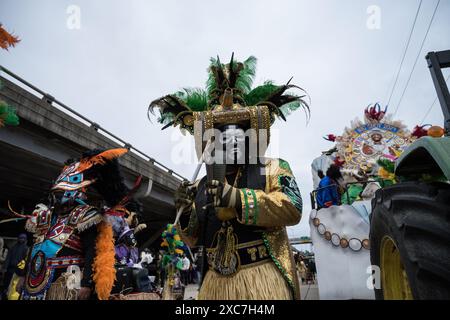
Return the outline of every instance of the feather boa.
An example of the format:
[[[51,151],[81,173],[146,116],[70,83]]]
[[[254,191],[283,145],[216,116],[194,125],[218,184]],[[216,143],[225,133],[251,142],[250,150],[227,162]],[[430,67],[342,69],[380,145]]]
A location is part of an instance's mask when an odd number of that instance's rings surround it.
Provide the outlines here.
[[[93,279],[95,283],[95,289],[100,300],[108,300],[116,278],[116,271],[114,267],[115,261],[115,257],[114,240],[112,226],[105,222],[101,222],[98,226],[98,234],[96,242],[96,256],[93,265],[93,270],[94,272]]]

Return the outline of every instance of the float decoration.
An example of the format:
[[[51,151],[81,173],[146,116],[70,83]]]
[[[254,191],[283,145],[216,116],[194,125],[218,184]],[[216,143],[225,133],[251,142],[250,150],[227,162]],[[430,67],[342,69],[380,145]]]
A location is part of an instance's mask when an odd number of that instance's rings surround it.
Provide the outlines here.
[[[183,266],[182,260],[183,256],[189,249],[181,239],[177,229],[174,224],[168,224],[166,230],[161,234],[163,241],[160,246],[165,250],[162,260],[162,265],[164,269],[165,267],[167,278],[165,286],[163,293],[164,295],[164,300],[169,300],[173,299],[174,295],[174,289],[176,285],[176,279],[179,274],[179,270],[181,270]]]
[[[400,121],[394,121],[391,115],[387,115],[387,106],[383,111],[377,102],[375,105],[369,105],[364,112],[364,122],[358,119],[353,120],[350,127],[346,127],[342,136],[335,137],[337,151],[334,157],[334,163],[343,167],[343,173],[352,176],[361,177],[361,170],[363,175],[372,176],[377,176],[380,166],[377,162],[381,157],[394,162],[401,154],[417,137],[411,134],[404,124]]]

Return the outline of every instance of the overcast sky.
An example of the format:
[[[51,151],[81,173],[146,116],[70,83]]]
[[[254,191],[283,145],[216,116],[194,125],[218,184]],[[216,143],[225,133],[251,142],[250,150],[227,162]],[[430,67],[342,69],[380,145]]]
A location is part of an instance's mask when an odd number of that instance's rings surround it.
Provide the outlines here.
[[[220,55],[226,62],[233,51],[240,61],[252,54],[258,58],[256,85],[270,78],[279,84],[294,76],[293,83],[305,88],[312,99],[310,124],[305,125],[305,115],[300,111],[291,115],[286,123],[278,123],[273,127],[280,130],[279,156],[291,164],[305,203],[304,215],[300,224],[289,231],[291,236],[308,235],[309,193],[312,188],[311,161],[333,145],[321,138],[328,133],[340,134],[353,118],[362,116],[364,107],[376,101],[386,102],[399,65],[419,1],[415,0],[277,1],[199,1],[112,1],[0,0],[0,21],[9,30],[20,36],[22,40],[15,48],[0,52],[1,64],[35,85],[186,177],[191,178],[195,163],[185,164],[173,158],[173,145],[179,143],[181,135],[177,129],[160,130],[160,126],[147,120],[146,112],[149,101],[184,87],[204,86],[210,56]],[[450,49],[450,1],[442,0],[410,84],[397,114],[411,128],[420,122],[436,95],[424,58],[426,52]],[[437,0],[424,1],[390,108],[395,109],[421,44]],[[443,117],[438,102],[424,122],[442,125]],[[80,11],[80,29],[73,28],[76,24],[71,5]],[[189,143],[192,137],[184,137],[182,141]]]

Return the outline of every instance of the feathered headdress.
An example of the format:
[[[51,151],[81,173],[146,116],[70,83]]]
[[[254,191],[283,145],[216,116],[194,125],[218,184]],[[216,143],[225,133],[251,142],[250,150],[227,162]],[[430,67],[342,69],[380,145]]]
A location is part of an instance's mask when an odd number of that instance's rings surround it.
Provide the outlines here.
[[[263,84],[252,89],[256,68],[256,58],[251,56],[243,62],[236,62],[232,54],[229,64],[222,64],[219,57],[210,59],[210,65],[208,69],[208,79],[206,83],[206,89],[196,88],[186,88],[175,93],[164,96],[152,102],[148,109],[148,114],[154,114],[155,109],[159,109],[159,115],[158,122],[164,125],[162,129],[172,126],[179,126],[192,134],[194,130],[194,120],[197,113],[210,111],[215,112],[232,111],[237,113],[235,119],[248,120],[250,116],[245,112],[238,112],[249,107],[260,106],[267,107],[271,125],[277,116],[285,120],[285,116],[302,106],[309,119],[309,107],[303,98],[307,95],[297,95],[286,91],[293,89],[297,89],[305,93],[303,89],[290,83],[291,79],[285,85],[276,85],[271,81],[267,81]],[[224,117],[219,116],[214,119],[214,123],[220,122]]]
[[[114,149],[104,150],[96,149],[87,151],[83,153],[80,159],[72,159],[68,160],[60,175],[59,175],[51,189],[53,191],[61,190],[66,191],[82,190],[89,186],[93,185],[105,200],[108,206],[113,206],[126,196],[127,190],[119,169],[118,158],[129,151],[125,148],[118,148]]]

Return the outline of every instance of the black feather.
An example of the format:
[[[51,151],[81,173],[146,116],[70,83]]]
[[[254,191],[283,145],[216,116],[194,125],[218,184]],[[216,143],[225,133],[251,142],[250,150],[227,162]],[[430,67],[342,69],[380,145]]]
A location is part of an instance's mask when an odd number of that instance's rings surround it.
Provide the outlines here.
[[[89,179],[96,179],[96,182],[92,186],[100,195],[105,201],[108,206],[111,207],[117,204],[128,194],[129,190],[124,183],[119,165],[118,158],[112,160],[108,160],[105,165],[95,165],[84,172],[84,175]],[[82,158],[87,157],[92,157],[106,150],[99,149],[87,150],[82,154]]]

